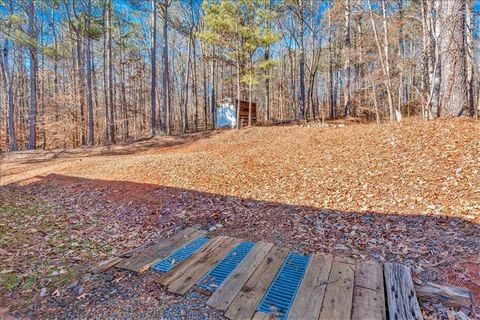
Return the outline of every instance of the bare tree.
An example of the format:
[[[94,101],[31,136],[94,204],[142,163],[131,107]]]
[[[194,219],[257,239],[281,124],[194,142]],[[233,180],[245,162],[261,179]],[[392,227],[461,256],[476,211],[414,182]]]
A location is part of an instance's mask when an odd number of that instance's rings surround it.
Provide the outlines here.
[[[150,115],[151,117],[150,122],[150,126],[151,136],[154,136],[156,133],[156,114],[155,116],[156,110],[156,43],[157,23],[156,4],[156,0],[151,0],[151,11],[152,9],[151,18],[151,76],[150,99],[151,104]]]
[[[385,79],[385,83],[386,87],[390,119],[392,121],[396,120],[395,119],[392,92],[392,88],[390,68],[389,57],[388,32],[387,26],[386,7],[386,0],[381,0],[382,8],[382,16],[384,37],[383,46],[383,51],[381,46],[373,13],[371,2],[371,0],[368,0],[369,9],[370,17],[374,34],[375,41],[377,46],[378,54],[378,58],[380,62]]]
[[[473,31],[474,27],[473,14],[473,0],[466,0],[466,21],[465,25],[466,39],[466,59],[467,83],[468,105],[468,110],[471,116],[475,115],[474,89],[474,44]]]
[[[170,4],[169,0],[165,0],[162,4],[163,24],[163,60],[162,81],[162,85],[163,90],[162,95],[163,107],[163,112],[162,131],[168,135],[171,135],[170,117],[169,98],[170,100],[169,93],[170,80],[169,77],[169,69],[168,34],[168,9]]]
[[[110,142],[113,143],[116,141],[115,134],[114,111],[115,107],[114,95],[113,78],[114,69],[113,64],[113,45],[112,41],[113,26],[112,22],[113,10],[113,4],[112,0],[109,0],[107,15],[108,44],[108,69],[109,78],[108,76],[109,98],[109,110],[108,114],[109,124],[109,132]]]
[[[2,65],[3,76],[6,82],[7,94],[7,121],[9,140],[10,143],[9,148],[11,151],[15,151],[18,149],[15,132],[15,127],[14,116],[15,112],[14,107],[13,82],[13,78],[14,70],[10,70],[9,51],[9,42],[6,37],[4,40],[3,52],[1,61]],[[10,0],[9,5],[9,14],[12,15],[13,13],[13,0]],[[10,22],[8,28],[10,33],[12,27]],[[12,41],[11,47],[13,52],[14,47],[14,43]]]
[[[344,75],[345,79],[344,98],[344,111],[345,117],[350,117],[350,109],[351,105],[350,96],[350,79],[351,75],[350,64],[350,0],[345,0],[344,6],[345,12],[345,32],[344,36],[345,40],[345,58]]]
[[[86,49],[87,83],[87,95],[88,117],[88,124],[89,128],[88,143],[89,146],[93,146],[94,142],[94,120],[93,107],[92,84],[92,72],[91,41],[91,37],[89,33],[90,32],[92,9],[92,0],[88,0],[88,10],[86,22],[86,36],[87,40]]]

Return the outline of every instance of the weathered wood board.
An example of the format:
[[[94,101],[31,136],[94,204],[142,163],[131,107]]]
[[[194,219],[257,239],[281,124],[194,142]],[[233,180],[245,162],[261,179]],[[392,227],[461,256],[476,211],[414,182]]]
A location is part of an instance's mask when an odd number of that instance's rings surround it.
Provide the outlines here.
[[[458,307],[471,308],[473,303],[472,294],[468,289],[460,287],[445,285],[441,285],[433,283],[429,283],[419,286],[415,286],[415,290],[417,295],[420,299],[424,298],[431,299],[436,299],[440,300],[443,304],[454,307]]]
[[[386,304],[384,292],[384,284],[383,269],[381,264],[372,260],[357,260],[356,264],[352,316],[352,320],[386,320]]]
[[[354,281],[355,265],[353,264],[345,263],[334,261],[331,269],[319,319],[321,320],[344,319],[349,319],[351,315],[353,296]]]
[[[118,257],[114,257],[102,262],[98,265],[90,270],[91,273],[96,274],[103,272],[113,267],[119,263],[123,261],[123,259]]]
[[[351,257],[335,255],[334,257],[334,261],[337,262],[351,264],[355,264],[355,259]]]
[[[327,255],[313,254],[311,258],[303,279],[289,313],[288,314],[287,319],[291,320],[314,319],[318,319],[324,297],[326,287],[328,282],[328,278],[330,273],[333,259],[332,255]]]
[[[116,267],[134,271],[140,273],[144,272],[150,268],[154,263],[163,258],[175,250],[193,239],[206,234],[207,232],[202,230],[198,230],[194,228],[186,228],[173,236],[146,248],[142,251],[136,253],[129,258],[122,261],[116,265]]]
[[[179,278],[193,265],[199,260],[211,253],[229,237],[223,236],[218,236],[209,241],[208,243],[190,257],[177,265],[171,270],[159,276],[155,281],[156,282],[163,285],[167,287],[174,282]]]
[[[258,311],[256,311],[252,319],[253,320],[272,320],[280,318],[278,317],[272,313],[266,313]]]
[[[193,263],[189,267],[184,273],[168,286],[168,291],[180,294],[184,294],[204,275],[215,265],[242,240],[237,238],[227,237],[227,239],[209,253],[204,255],[201,259],[198,259]]]
[[[409,267],[404,265],[393,263],[385,263],[384,268],[385,284],[386,288],[388,307],[389,319],[404,320],[419,319],[423,319],[416,295]]]
[[[274,246],[265,257],[252,275],[242,288],[225,312],[225,316],[230,319],[250,319],[254,316],[256,308],[273,279],[280,268],[289,251],[288,249]]]
[[[221,286],[214,292],[207,302],[207,304],[220,310],[226,310],[231,303],[252,274],[257,268],[273,246],[273,243],[257,242],[248,254]]]

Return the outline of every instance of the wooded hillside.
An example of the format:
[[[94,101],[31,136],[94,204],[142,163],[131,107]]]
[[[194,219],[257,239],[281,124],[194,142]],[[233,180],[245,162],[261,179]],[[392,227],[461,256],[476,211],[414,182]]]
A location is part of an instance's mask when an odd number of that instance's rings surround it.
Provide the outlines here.
[[[198,0],[1,0],[0,5],[0,43],[2,50],[0,81],[0,145],[2,150],[30,149],[109,144],[162,134],[202,131],[213,128],[216,101],[226,97],[257,102],[258,121],[266,124],[298,119],[307,120],[346,117],[362,117],[372,121],[394,121],[406,116],[420,115],[428,119],[441,116],[476,116],[479,96],[478,31],[479,9],[472,0],[390,0],[339,0],[335,1],[279,0],[202,1]]]

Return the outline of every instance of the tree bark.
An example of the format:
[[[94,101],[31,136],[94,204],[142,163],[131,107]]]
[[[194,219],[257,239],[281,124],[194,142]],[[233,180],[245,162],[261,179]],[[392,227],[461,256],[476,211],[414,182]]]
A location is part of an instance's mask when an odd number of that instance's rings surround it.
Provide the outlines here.
[[[466,0],[466,22],[465,26],[466,40],[466,57],[467,79],[467,85],[468,103],[467,108],[471,117],[475,116],[474,91],[474,59],[474,50],[473,29],[474,25],[473,16],[473,0]]]
[[[251,126],[252,124],[252,91],[253,73],[253,56],[250,56],[250,62],[249,60],[250,65],[250,69],[249,86],[248,91],[249,89],[249,97],[248,122],[248,126]]]
[[[331,9],[328,9],[328,28],[329,36],[328,40],[329,60],[329,68],[328,66],[329,78],[328,82],[329,84],[328,88],[329,90],[329,99],[330,111],[329,111],[331,120],[336,118],[336,112],[334,95],[334,91],[333,66],[333,54],[332,49],[333,51],[332,45],[333,37],[332,33],[333,33],[331,25]]]
[[[371,21],[378,52],[378,58],[380,62],[385,79],[386,88],[387,92],[387,97],[388,105],[389,109],[390,121],[394,121],[395,117],[393,103],[392,90],[390,70],[389,57],[388,38],[388,34],[386,12],[386,1],[382,0],[382,18],[384,29],[384,44],[383,53],[381,46],[377,30],[375,21],[373,15],[372,5],[370,0],[368,0],[369,9],[370,17]]]
[[[13,83],[13,70],[10,70],[9,61],[9,54],[8,56],[9,48],[9,44],[7,39],[4,40],[3,58],[2,63],[4,78],[6,82],[7,92],[7,121],[9,141],[9,149],[12,151],[17,151],[18,149],[15,132],[14,113],[14,106]],[[11,47],[13,51],[13,43]]]
[[[182,132],[185,133],[188,131],[188,111],[189,85],[190,69],[191,41],[191,37],[189,36],[188,41],[187,60],[186,72],[185,77],[185,82],[184,80],[185,88],[184,109],[183,115],[182,128]],[[192,33],[190,31],[189,35]]]
[[[169,0],[164,0],[163,7],[163,20],[164,18],[163,27],[163,67],[162,78],[163,90],[162,94],[164,120],[162,124],[163,132],[169,135],[171,134],[170,121],[170,109],[168,104],[169,100],[168,93],[169,95],[169,78],[168,39],[168,12]]]
[[[109,126],[109,108],[108,89],[108,85],[107,62],[107,57],[108,49],[107,51],[108,35],[108,7],[107,9],[109,3],[106,0],[104,3],[103,22],[104,26],[103,41],[103,89],[105,109],[105,136],[107,144],[112,144],[111,140]]]
[[[241,93],[240,80],[241,76],[240,71],[240,59],[238,56],[236,59],[236,66],[237,74],[236,78],[237,82],[237,105],[236,110],[237,108],[236,117],[236,127],[238,130],[241,126],[240,121],[240,105]]]
[[[92,12],[92,0],[88,0],[88,16],[86,20],[87,39],[86,50],[87,77],[87,94],[88,116],[88,124],[89,128],[88,145],[93,147],[94,141],[94,130],[93,105],[92,82],[91,45],[91,39],[89,34],[90,28],[90,24]]]
[[[28,150],[36,149],[36,125],[37,107],[36,103],[37,85],[38,61],[37,54],[37,42],[35,20],[35,1],[30,1],[28,9],[28,31],[31,43],[29,46],[30,60],[30,89],[29,122],[29,137]]]
[[[112,40],[112,28],[113,4],[112,0],[109,0],[109,5],[107,18],[108,24],[108,49],[109,81],[109,123],[109,127],[110,137],[111,143],[115,144],[116,139],[115,135],[114,112],[115,107],[114,94],[113,80],[114,72],[113,63]]]
[[[157,25],[156,8],[156,0],[151,0],[151,7],[152,12],[151,17],[151,77],[150,98],[151,106],[150,113],[151,117],[150,122],[150,127],[151,137],[155,136],[156,132],[155,123],[156,125],[156,63],[156,29]]]
[[[299,11],[300,37],[300,56],[299,60],[300,84],[301,106],[299,114],[299,118],[304,121],[305,117],[306,103],[305,86],[305,58],[304,35],[304,11],[303,0],[299,0]]]
[[[212,46],[212,50],[211,71],[211,93],[210,97],[211,99],[210,103],[211,121],[211,129],[214,130],[216,126],[215,108],[216,96],[215,86],[216,82],[215,71],[215,46]]]
[[[344,36],[345,40],[345,56],[344,75],[345,79],[344,96],[344,115],[346,118],[350,116],[351,111],[350,90],[350,80],[351,76],[350,63],[350,47],[351,43],[350,38],[350,0],[345,0],[344,7],[345,5],[345,32]]]
[[[440,115],[446,117],[461,116],[468,105],[468,97],[466,85],[467,84],[465,51],[465,12],[466,8],[464,0],[441,1],[441,16],[442,36],[440,42],[440,51],[442,75],[440,90],[441,104]]]

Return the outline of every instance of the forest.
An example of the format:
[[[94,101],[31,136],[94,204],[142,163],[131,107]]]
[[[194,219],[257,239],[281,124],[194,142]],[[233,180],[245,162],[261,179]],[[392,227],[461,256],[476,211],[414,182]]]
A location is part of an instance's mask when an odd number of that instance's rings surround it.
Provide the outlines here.
[[[454,320],[479,319],[480,311],[480,27],[480,0],[0,0],[0,319],[131,319]]]
[[[116,144],[159,135],[171,135],[215,129],[215,109],[219,100],[226,98],[248,101],[258,104],[256,125],[271,125],[299,121],[323,121],[340,118],[353,118],[376,122],[401,121],[402,117],[421,117],[428,120],[438,117],[477,116],[479,100],[479,5],[472,0],[336,0],[240,0],[234,1],[160,0],[1,0],[0,5],[0,45],[2,51],[0,81],[0,150],[44,149]],[[250,116],[245,126],[252,125]]]

